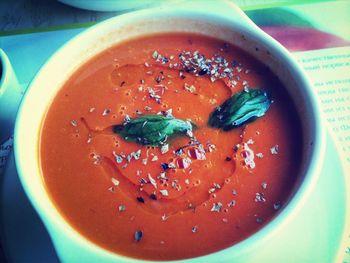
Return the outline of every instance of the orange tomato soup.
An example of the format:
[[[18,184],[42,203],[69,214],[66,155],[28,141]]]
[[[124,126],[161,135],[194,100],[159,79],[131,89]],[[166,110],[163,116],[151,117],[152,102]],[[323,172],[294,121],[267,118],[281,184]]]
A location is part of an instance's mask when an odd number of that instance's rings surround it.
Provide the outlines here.
[[[266,66],[238,48],[218,40],[198,35],[181,33],[169,33],[138,38],[112,47],[92,59],[76,71],[67,81],[52,102],[43,123],[40,142],[40,159],[43,177],[48,192],[63,217],[81,234],[103,248],[125,256],[151,260],[170,260],[190,258],[214,252],[231,246],[255,233],[275,217],[292,196],[299,174],[299,166],[302,156],[302,139],[300,123],[294,105],[282,85]],[[265,115],[229,131],[211,127],[207,123],[210,114],[228,98],[236,93],[258,88],[264,89],[273,102]],[[186,135],[171,137],[159,147],[130,141],[113,132],[113,126],[150,114],[158,114],[192,122],[195,126],[190,136]],[[203,70],[203,64],[210,67]]]

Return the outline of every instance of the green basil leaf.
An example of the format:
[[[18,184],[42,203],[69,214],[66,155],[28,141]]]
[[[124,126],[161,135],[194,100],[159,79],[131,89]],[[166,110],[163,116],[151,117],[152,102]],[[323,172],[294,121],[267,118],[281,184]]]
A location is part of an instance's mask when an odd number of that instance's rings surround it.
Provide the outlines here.
[[[175,135],[184,134],[192,136],[192,130],[195,125],[189,121],[185,120],[176,119],[172,117],[166,117],[162,115],[144,115],[126,122],[120,125],[113,126],[113,132],[118,134],[128,141],[132,141],[141,144],[146,145],[159,146],[165,143],[168,139],[170,137]]]
[[[266,92],[260,89],[254,89],[247,91],[239,92],[235,94],[224,102],[221,106],[218,107],[210,114],[208,124],[209,126],[223,129],[223,130],[227,131],[232,129],[243,125],[254,120],[259,117],[263,116],[269,108],[272,102],[269,98]]]

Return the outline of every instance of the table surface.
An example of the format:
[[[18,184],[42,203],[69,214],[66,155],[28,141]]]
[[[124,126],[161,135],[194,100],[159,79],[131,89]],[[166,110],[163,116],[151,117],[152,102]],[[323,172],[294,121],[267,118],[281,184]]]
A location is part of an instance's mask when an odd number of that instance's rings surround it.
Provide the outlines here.
[[[0,0],[0,36],[16,34],[30,33],[44,31],[58,30],[81,27],[87,27],[105,19],[118,15],[130,10],[106,12],[99,12],[80,9],[69,6],[54,0]],[[296,7],[296,10],[304,8],[309,17],[321,17],[325,20],[322,24],[333,31],[338,31],[346,35],[350,40],[350,32],[344,27],[350,22],[350,17],[346,15],[349,9],[337,8],[336,12],[320,12],[326,6],[335,6],[342,2],[348,2],[348,0],[340,0],[336,1],[326,0],[227,0],[234,2],[245,11],[252,11],[275,8],[292,7]],[[291,21],[291,15],[285,17],[280,17],[279,20],[283,19]],[[335,26],[341,24],[343,24],[340,29]],[[166,3],[167,0],[160,0],[161,3]],[[112,2],[121,0],[106,0]],[[181,4],[181,0],[170,0],[177,1]],[[137,0],[127,0],[130,1],[139,1]]]

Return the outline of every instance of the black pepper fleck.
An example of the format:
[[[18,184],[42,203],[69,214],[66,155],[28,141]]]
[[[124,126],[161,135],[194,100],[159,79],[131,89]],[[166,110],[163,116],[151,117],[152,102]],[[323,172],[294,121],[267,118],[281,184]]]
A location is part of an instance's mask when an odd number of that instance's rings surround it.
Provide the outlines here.
[[[138,202],[143,203],[145,203],[144,198],[142,197],[138,197],[136,198]]]
[[[141,230],[137,230],[136,232],[135,230],[134,237],[135,241],[139,242],[142,238],[143,236],[143,232]]]
[[[199,76],[205,75],[209,72],[208,71],[205,67],[204,69],[200,70],[198,73]]]
[[[152,200],[157,200],[157,198],[156,194],[152,193],[151,192],[150,197]]]
[[[168,163],[162,163],[161,166],[163,170],[165,170],[169,169],[169,167]]]

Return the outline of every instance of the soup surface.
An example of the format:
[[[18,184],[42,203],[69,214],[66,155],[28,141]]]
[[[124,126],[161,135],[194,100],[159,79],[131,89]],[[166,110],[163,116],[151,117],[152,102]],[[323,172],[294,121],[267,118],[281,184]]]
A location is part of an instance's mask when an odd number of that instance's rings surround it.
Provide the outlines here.
[[[40,159],[43,176],[48,192],[62,215],[80,233],[98,245],[116,253],[130,257],[154,260],[169,260],[189,258],[207,254],[226,248],[250,236],[270,221],[287,202],[293,192],[298,176],[302,145],[301,130],[294,106],[278,79],[262,64],[236,47],[218,40],[198,35],[171,33],[144,37],[120,44],[96,56],[74,73],[58,93],[49,108],[42,127],[40,145]],[[225,101],[236,94],[245,94],[262,89],[264,97],[270,104],[264,112],[227,131],[208,123],[214,111],[222,109]],[[128,129],[136,120],[143,120],[142,125],[137,127],[134,141]],[[186,127],[174,135],[171,131],[159,139],[171,125]],[[154,125],[153,119],[169,122],[159,130]],[[154,128],[152,135],[159,141],[151,143],[145,133]],[[251,105],[258,111],[264,107],[247,101],[244,107]],[[238,107],[243,102],[233,101]],[[216,118],[220,120],[224,117],[219,114]]]

